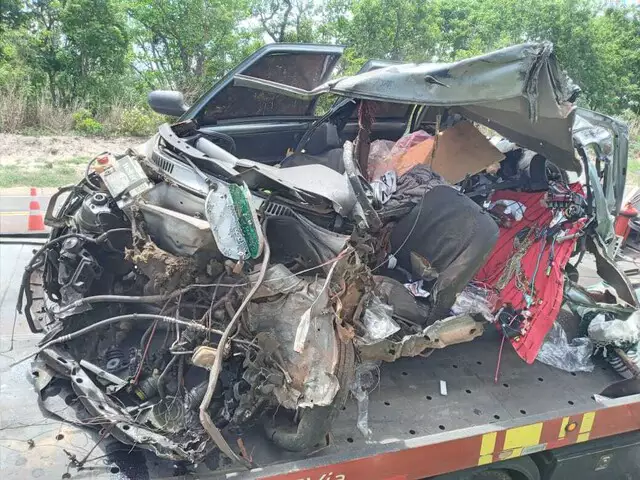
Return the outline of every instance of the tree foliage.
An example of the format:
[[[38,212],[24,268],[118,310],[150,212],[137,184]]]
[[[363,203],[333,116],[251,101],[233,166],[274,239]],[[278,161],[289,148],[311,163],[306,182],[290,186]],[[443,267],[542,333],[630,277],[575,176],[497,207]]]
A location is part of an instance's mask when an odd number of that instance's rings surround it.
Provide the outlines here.
[[[176,0],[133,0],[123,4],[129,16],[131,30],[134,37],[134,44],[135,59],[131,66],[148,86],[153,88],[166,87],[187,90],[202,88],[207,80],[214,79],[234,65],[246,52],[247,48],[255,46],[253,38],[240,27],[240,22],[249,15],[248,3],[244,0],[192,0],[188,1]]]
[[[43,99],[60,108],[85,106],[94,112],[113,103],[142,104],[147,91],[158,88],[180,89],[193,98],[231,69],[239,60],[266,42],[312,42],[342,44],[347,47],[340,73],[353,73],[369,58],[399,61],[452,61],[521,42],[552,40],[561,64],[585,92],[581,100],[587,106],[612,113],[630,110],[640,113],[640,9],[610,8],[596,0],[379,0],[2,0],[0,38],[0,92],[18,91],[21,99]]]

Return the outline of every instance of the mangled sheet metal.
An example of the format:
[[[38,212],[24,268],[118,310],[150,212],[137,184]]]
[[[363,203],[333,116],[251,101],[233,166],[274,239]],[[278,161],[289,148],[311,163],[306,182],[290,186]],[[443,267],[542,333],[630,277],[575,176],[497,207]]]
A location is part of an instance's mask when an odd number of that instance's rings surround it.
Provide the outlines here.
[[[326,406],[331,404],[340,386],[335,373],[338,356],[337,338],[333,326],[333,312],[329,304],[328,283],[332,277],[311,282],[295,276],[284,265],[276,264],[267,269],[265,286],[256,292],[255,299],[249,306],[247,326],[254,332],[262,334],[258,343],[273,351],[275,357],[286,374],[284,383],[274,387],[274,393],[279,402],[286,408],[295,409],[299,407]]]
[[[580,90],[558,69],[551,42],[517,45],[479,56],[451,63],[428,63],[395,65],[356,75],[332,80],[310,91],[239,74],[235,76],[234,84],[284,94],[298,98],[311,98],[327,93],[362,99],[453,108],[467,118],[486,125],[524,147],[531,149],[553,160],[559,167],[579,172],[582,166],[575,158],[571,132],[576,109],[572,104]]]

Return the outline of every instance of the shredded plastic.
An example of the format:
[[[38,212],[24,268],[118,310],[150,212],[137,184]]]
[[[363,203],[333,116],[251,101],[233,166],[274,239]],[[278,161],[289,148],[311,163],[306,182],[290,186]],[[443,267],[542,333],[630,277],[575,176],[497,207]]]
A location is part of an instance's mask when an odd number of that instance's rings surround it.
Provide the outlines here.
[[[382,302],[377,296],[373,296],[369,306],[364,310],[363,321],[365,329],[365,333],[359,338],[359,343],[367,345],[374,344],[390,336],[400,330],[400,326],[392,319],[393,307]]]
[[[625,320],[615,319],[607,321],[604,312],[595,316],[589,325],[588,330],[588,335],[591,340],[601,345],[611,345],[621,347],[640,342],[640,311],[635,311]]]
[[[555,322],[547,335],[538,353],[537,360],[550,366],[570,372],[591,372],[594,368],[592,357],[594,346],[592,342],[589,338],[583,337],[575,338],[569,343],[565,332],[562,326]]]
[[[402,137],[398,141],[394,143],[387,140],[377,140],[371,143],[368,161],[368,178],[371,180],[378,180],[385,172],[392,171],[401,176],[411,166],[405,165],[400,166],[402,156],[413,146],[432,138],[433,137],[423,130],[418,130]]]
[[[355,370],[354,380],[350,388],[351,392],[357,400],[358,412],[356,425],[358,429],[367,440],[371,437],[372,433],[368,423],[369,392],[373,391],[379,384],[379,367],[377,363],[373,362],[366,362],[358,365]]]
[[[469,284],[464,289],[457,297],[455,302],[451,309],[452,315],[473,314],[481,314],[487,321],[492,322],[496,321],[493,312],[495,305],[495,295],[490,290],[479,285]]]
[[[392,159],[391,152],[395,144],[395,142],[387,140],[376,140],[371,143],[368,160],[368,178],[371,180],[376,180],[385,172],[391,170]]]

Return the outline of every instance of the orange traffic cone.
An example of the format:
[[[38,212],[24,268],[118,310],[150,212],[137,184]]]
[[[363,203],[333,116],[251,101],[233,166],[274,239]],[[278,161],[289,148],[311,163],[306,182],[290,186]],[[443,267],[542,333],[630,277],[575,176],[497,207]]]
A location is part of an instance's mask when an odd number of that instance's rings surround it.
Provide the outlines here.
[[[29,205],[28,231],[45,231],[44,219],[41,211],[39,202],[36,200],[32,200]],[[33,197],[37,195],[37,191],[36,188],[31,188],[31,196]]]

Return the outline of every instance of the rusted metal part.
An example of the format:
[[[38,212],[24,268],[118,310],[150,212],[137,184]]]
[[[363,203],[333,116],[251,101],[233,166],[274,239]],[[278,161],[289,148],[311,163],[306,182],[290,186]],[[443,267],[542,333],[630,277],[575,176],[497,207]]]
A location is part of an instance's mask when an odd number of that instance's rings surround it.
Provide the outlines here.
[[[163,250],[150,240],[147,240],[140,249],[127,250],[125,254],[125,258],[131,260],[150,280],[146,288],[151,293],[156,293],[171,292],[177,288],[190,284],[195,279],[200,268],[193,257],[181,257],[173,255],[168,252]]]
[[[361,173],[366,176],[368,169],[368,162],[370,147],[370,134],[374,118],[373,104],[363,100],[358,107],[358,132],[355,143],[355,149],[357,162]]]
[[[333,325],[334,312],[330,304],[328,284],[331,280],[330,274],[326,280],[308,281],[299,277],[294,277],[283,265],[274,265],[267,270],[263,287],[257,293],[256,300],[248,305],[248,328],[255,334],[262,334],[264,343],[266,333],[272,344],[271,349],[278,354],[286,379],[283,384],[274,388],[274,393],[280,404],[286,408],[295,409],[301,406],[330,405],[339,387],[336,376],[337,348],[337,340]],[[275,283],[280,285],[284,293],[277,296],[266,296],[276,293]]]
[[[407,335],[398,341],[387,339],[371,345],[360,345],[358,349],[362,360],[380,360],[388,362],[392,362],[402,357],[411,357],[416,356],[428,349],[440,349],[454,344],[468,342],[481,335],[484,330],[483,324],[474,320],[471,316],[461,315],[440,320],[427,327],[420,334]]]

